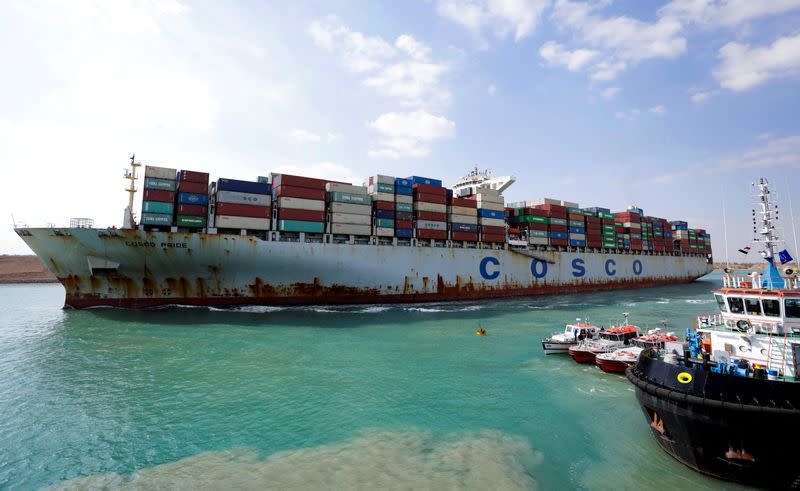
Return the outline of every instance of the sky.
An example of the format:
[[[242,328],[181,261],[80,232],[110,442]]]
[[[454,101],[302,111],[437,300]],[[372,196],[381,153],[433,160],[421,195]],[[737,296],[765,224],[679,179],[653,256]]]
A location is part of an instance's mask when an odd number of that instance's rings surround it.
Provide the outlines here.
[[[32,226],[67,225],[70,217],[92,217],[96,226],[121,225],[127,198],[122,174],[133,152],[141,163],[210,172],[213,177],[252,179],[270,172],[285,172],[361,183],[369,174],[422,175],[452,183],[475,166],[518,179],[505,194],[507,201],[551,197],[619,211],[634,203],[649,215],[686,221],[711,233],[716,259],[725,260],[725,232],[730,260],[748,259],[735,251],[751,240],[751,181],[767,176],[781,200],[784,234],[794,251],[789,198],[800,220],[800,0],[593,0],[476,0],[244,2],[125,0],[10,0],[0,4],[0,54],[5,68],[0,81],[0,254],[25,254],[31,251],[13,231],[12,219]]]

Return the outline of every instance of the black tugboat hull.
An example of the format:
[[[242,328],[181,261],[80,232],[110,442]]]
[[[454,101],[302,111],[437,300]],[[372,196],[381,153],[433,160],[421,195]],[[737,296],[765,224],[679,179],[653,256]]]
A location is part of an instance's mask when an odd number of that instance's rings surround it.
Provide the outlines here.
[[[635,387],[636,397],[641,406],[652,435],[661,448],[680,462],[697,471],[718,478],[764,488],[800,489],[800,469],[794,447],[800,436],[800,414],[797,410],[773,406],[733,403],[708,398],[696,393],[700,386],[713,385],[720,381],[709,380],[709,375],[723,377],[725,385],[745,381],[749,386],[743,390],[753,390],[753,380],[709,373],[649,360],[644,370],[641,358],[639,363],[625,373]],[[681,371],[693,375],[691,383],[671,383]],[[764,393],[762,399],[766,404],[771,394]],[[767,381],[759,381],[764,388],[768,388]],[[665,366],[652,366],[657,363]]]

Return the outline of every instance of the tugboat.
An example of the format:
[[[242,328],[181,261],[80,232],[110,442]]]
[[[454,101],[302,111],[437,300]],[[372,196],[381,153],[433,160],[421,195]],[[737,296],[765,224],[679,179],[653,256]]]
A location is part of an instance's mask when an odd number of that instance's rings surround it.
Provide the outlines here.
[[[542,340],[542,347],[545,354],[567,353],[570,347],[576,345],[585,339],[590,339],[596,336],[599,332],[600,328],[590,323],[582,322],[579,317],[574,324],[567,324],[563,332],[559,333],[555,333],[550,337]]]
[[[676,350],[644,350],[637,363],[626,371],[653,437],[661,448],[688,467],[708,475],[759,487],[793,489],[800,488],[800,467],[791,446],[800,439],[800,313],[800,280],[796,272],[788,269],[781,275],[776,264],[790,262],[791,256],[785,249],[778,252],[779,239],[775,226],[777,212],[766,180],[761,178],[757,184],[759,208],[754,214],[756,237],[753,241],[762,244],[761,254],[767,264],[763,274],[753,273],[746,276],[736,276],[726,269],[721,289],[713,292],[720,309],[720,314],[699,317],[695,328],[687,330],[687,343]]]
[[[624,373],[627,368],[635,363],[643,351],[650,348],[659,349],[664,348],[666,342],[673,342],[679,339],[672,333],[664,332],[660,329],[654,329],[649,331],[646,335],[635,338],[631,341],[632,346],[615,350],[609,353],[604,353],[596,355],[596,363],[601,370],[608,373]]]
[[[627,320],[628,314],[624,313],[625,321],[623,325],[601,330],[595,339],[588,339],[576,345],[570,347],[568,350],[569,355],[578,363],[595,363],[597,354],[608,353],[627,346],[633,338],[640,336],[639,328],[633,325],[628,324]]]

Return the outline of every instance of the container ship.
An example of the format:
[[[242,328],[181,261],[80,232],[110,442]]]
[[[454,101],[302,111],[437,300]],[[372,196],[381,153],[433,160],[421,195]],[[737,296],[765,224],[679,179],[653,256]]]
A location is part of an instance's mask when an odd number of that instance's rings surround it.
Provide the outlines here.
[[[688,223],[647,216],[636,206],[615,214],[603,207],[582,208],[576,203],[547,198],[507,204],[502,193],[516,181],[510,176],[495,178],[476,169],[447,189],[439,179],[372,175],[362,185],[277,173],[251,180],[220,178],[210,182],[209,173],[145,165],[141,214],[132,213],[141,164],[133,159],[127,173],[129,198],[122,227],[96,228],[81,226],[37,228],[15,226],[15,231],[58,278],[66,290],[65,306],[73,308],[101,307],[146,308],[170,305],[223,306],[394,303],[437,302],[620,289],[690,282],[712,271],[710,236],[705,230],[689,228]]]

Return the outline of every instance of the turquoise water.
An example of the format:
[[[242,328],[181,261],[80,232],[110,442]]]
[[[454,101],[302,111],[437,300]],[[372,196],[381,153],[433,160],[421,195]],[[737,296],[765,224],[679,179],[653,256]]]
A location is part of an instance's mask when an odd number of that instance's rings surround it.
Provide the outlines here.
[[[380,307],[213,310],[198,307],[141,312],[120,310],[62,311],[63,289],[58,285],[0,286],[0,488],[25,489],[53,486],[75,489],[120,488],[236,488],[569,489],[723,489],[731,486],[693,473],[657,449],[627,380],[572,362],[568,356],[543,356],[539,340],[579,316],[605,324],[630,311],[632,323],[655,328],[664,318],[674,330],[683,331],[695,315],[715,309],[709,292],[720,280],[715,275],[691,285],[493,302]],[[472,333],[479,323],[490,332],[485,338]]]

